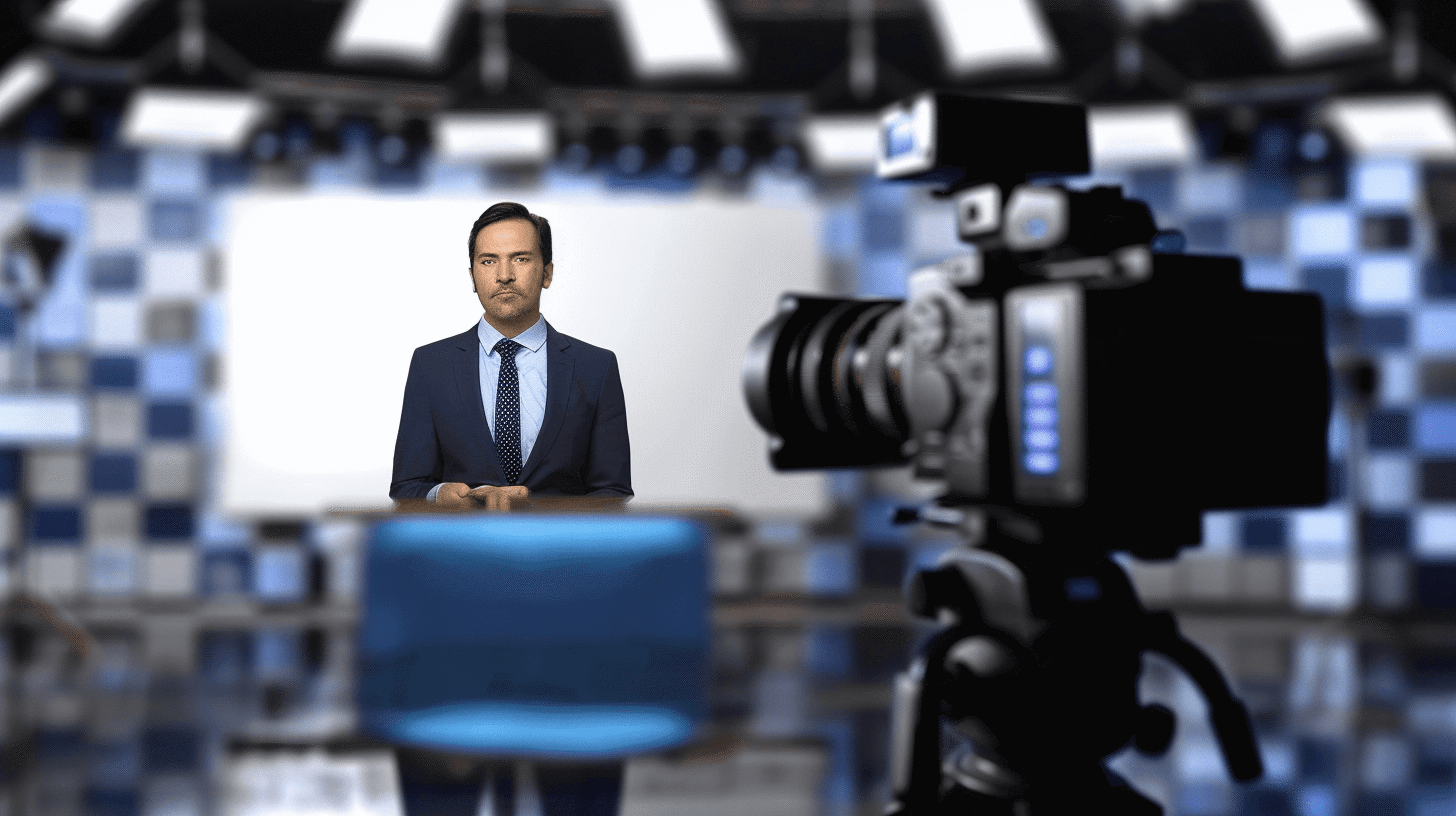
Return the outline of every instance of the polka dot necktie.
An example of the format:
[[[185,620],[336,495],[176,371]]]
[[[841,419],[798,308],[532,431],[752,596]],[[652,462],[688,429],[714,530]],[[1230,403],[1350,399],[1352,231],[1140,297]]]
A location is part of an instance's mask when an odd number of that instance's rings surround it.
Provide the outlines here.
[[[519,383],[514,356],[522,346],[509,339],[502,339],[493,347],[500,354],[500,363],[495,412],[495,426],[497,446],[507,483],[514,484],[518,481],[522,465],[521,451],[519,393]]]

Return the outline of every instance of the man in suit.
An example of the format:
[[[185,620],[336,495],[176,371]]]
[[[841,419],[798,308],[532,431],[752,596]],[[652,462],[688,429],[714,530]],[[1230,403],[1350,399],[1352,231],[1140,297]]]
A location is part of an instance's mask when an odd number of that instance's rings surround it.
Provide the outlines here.
[[[424,499],[443,508],[507,510],[531,496],[631,497],[629,444],[622,387],[615,354],[556,331],[540,314],[540,293],[551,285],[553,270],[549,222],[518,204],[504,201],[485,210],[470,230],[470,277],[484,313],[478,324],[462,334],[417,348],[409,370],[395,452],[390,497],[397,500]]]
[[[541,292],[551,284],[553,274],[550,223],[515,202],[491,205],[473,224],[469,239],[470,277],[484,313],[478,324],[462,334],[423,346],[415,350],[406,385],[389,495],[403,506],[431,502],[443,509],[507,510],[535,497],[592,497],[623,502],[632,496],[627,425],[619,371],[614,353],[557,332],[539,313]],[[401,749],[399,764],[406,811],[440,816],[475,814],[489,802],[490,813],[507,816],[514,812],[547,816],[612,816],[617,812],[622,780],[622,763],[485,766],[459,758]]]

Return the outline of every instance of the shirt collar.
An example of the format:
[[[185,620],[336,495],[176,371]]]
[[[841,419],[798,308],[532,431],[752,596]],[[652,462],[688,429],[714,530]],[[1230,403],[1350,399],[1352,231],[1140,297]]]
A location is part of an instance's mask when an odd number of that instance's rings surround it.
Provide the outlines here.
[[[531,352],[539,351],[546,341],[548,333],[543,314],[532,326],[512,339]],[[483,317],[479,320],[477,333],[480,341],[487,353],[493,352],[496,344],[505,337],[492,326]]]

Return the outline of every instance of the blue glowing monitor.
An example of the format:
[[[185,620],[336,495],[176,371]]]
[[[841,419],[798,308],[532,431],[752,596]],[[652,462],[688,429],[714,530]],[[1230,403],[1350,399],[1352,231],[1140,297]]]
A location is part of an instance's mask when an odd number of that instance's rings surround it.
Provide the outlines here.
[[[364,730],[389,741],[472,754],[536,757],[607,758],[663,749],[688,741],[705,715],[709,625],[706,535],[703,526],[682,518],[619,515],[405,516],[378,523],[371,533],[367,553],[365,609],[360,635],[360,711]]]

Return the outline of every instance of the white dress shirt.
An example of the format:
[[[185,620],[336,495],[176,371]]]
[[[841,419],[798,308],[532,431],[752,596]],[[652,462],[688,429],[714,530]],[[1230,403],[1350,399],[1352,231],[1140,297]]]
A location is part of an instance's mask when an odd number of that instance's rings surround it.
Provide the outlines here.
[[[528,460],[544,420],[547,391],[547,354],[546,343],[548,332],[543,315],[531,327],[511,339],[522,347],[516,351],[515,359],[518,379],[521,454],[522,465]],[[500,368],[500,356],[494,347],[504,336],[482,317],[476,330],[479,340],[479,375],[482,401],[491,435],[495,439],[495,407]],[[441,485],[436,485],[427,496],[428,501],[436,502]]]

